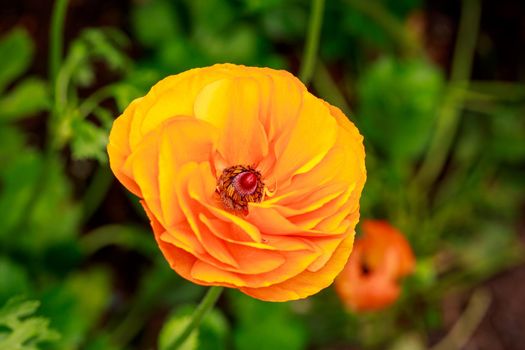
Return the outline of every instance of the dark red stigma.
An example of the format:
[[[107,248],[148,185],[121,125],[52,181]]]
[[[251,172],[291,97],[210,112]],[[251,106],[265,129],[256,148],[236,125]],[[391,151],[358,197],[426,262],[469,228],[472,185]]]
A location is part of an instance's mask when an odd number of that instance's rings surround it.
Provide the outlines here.
[[[240,194],[245,195],[252,194],[256,190],[258,183],[258,177],[254,172],[248,171],[237,175],[234,181],[234,187]]]

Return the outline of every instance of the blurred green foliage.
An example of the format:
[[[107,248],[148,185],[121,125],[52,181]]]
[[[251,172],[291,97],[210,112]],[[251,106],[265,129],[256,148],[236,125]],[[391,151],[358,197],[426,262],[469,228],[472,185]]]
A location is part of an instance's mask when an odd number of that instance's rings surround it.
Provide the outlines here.
[[[444,89],[444,80],[440,71],[432,65],[422,60],[401,61],[391,58],[383,58],[369,66],[362,76],[357,86],[360,104],[358,112],[362,132],[367,135],[369,142],[376,146],[378,151],[391,161],[398,162],[413,161],[419,157],[427,146],[441,100],[441,95]]]
[[[144,94],[151,85],[165,75],[221,61],[295,70],[304,42],[310,3],[299,0],[236,0],[184,1],[150,0],[133,2],[129,13],[130,39],[119,29],[102,27],[87,28],[69,43],[54,87],[41,77],[28,74],[36,55],[33,40],[23,28],[15,28],[0,38],[0,196],[0,306],[0,349],[86,349],[165,348],[186,324],[195,304],[202,296],[203,288],[184,282],[171,271],[158,252],[144,216],[128,213],[139,204],[130,198],[125,221],[117,223],[94,219],[107,197],[111,181],[105,148],[112,121],[133,99]],[[328,100],[338,100],[349,114],[348,100],[356,114],[350,116],[366,138],[368,179],[362,201],[362,217],[387,219],[406,233],[417,255],[416,272],[405,282],[402,298],[391,308],[374,314],[356,315],[345,311],[331,288],[307,300],[283,304],[262,303],[235,291],[229,292],[182,347],[189,349],[287,349],[364,347],[382,349],[424,349],[429,335],[443,326],[439,302],[450,292],[467,291],[508,268],[524,261],[516,230],[525,191],[524,92],[523,85],[488,81],[463,84],[447,81],[447,71],[425,55],[423,45],[407,32],[407,17],[415,11],[425,11],[422,0],[393,1],[338,0],[327,2],[320,48],[320,64],[312,88]],[[443,118],[451,109],[460,115],[450,150],[444,147],[445,162],[432,176],[429,184],[422,185],[420,170],[427,157]],[[33,316],[39,303],[11,297],[18,295],[40,300],[42,317]],[[36,122],[40,134],[30,129]],[[132,60],[129,52],[138,52]]]

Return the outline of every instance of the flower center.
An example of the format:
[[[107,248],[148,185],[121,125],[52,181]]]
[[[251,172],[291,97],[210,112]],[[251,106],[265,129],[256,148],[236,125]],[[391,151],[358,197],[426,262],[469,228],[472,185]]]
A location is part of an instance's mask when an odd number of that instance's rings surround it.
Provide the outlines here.
[[[255,191],[257,187],[258,181],[257,175],[253,172],[248,171],[239,174],[235,177],[233,181],[234,187],[237,191],[243,195],[247,195],[251,194]]]
[[[217,192],[225,207],[237,213],[241,213],[245,215],[248,213],[248,202],[261,202],[264,195],[264,183],[261,178],[261,174],[251,166],[235,165],[224,170],[217,182]]]

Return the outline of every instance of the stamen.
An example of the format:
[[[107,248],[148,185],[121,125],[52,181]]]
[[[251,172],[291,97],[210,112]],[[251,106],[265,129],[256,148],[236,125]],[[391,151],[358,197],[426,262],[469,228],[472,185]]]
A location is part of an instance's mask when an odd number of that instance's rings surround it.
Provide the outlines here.
[[[237,213],[241,213],[245,215],[248,213],[248,203],[253,202],[262,202],[264,195],[264,184],[261,178],[261,174],[251,166],[236,165],[225,169],[218,180],[217,185],[217,192],[226,208],[231,210]]]

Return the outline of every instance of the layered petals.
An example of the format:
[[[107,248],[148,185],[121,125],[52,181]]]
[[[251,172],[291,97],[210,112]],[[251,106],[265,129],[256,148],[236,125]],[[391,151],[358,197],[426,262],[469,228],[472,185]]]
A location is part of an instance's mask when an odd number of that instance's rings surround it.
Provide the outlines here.
[[[385,308],[396,301],[401,291],[398,280],[412,272],[415,266],[415,259],[409,244],[400,232],[384,221],[367,220],[362,223],[363,236],[357,240],[347,265],[335,281],[336,290],[344,304],[352,311],[373,311]]]
[[[114,123],[108,147],[111,170],[125,187],[139,197],[151,223],[156,241],[171,267],[184,278],[201,285],[220,285],[237,289],[256,298],[272,301],[283,301],[307,297],[330,285],[345,264],[352,249],[355,226],[359,219],[359,200],[366,176],[362,138],[355,127],[340,110],[313,96],[298,79],[285,71],[223,64],[189,71],[161,80],[143,97],[134,101]],[[236,176],[241,172],[253,172],[248,179],[260,181],[254,188],[265,188],[262,196],[250,196],[247,204],[230,205],[252,191],[250,182],[241,182]],[[220,177],[232,173],[232,178]]]

